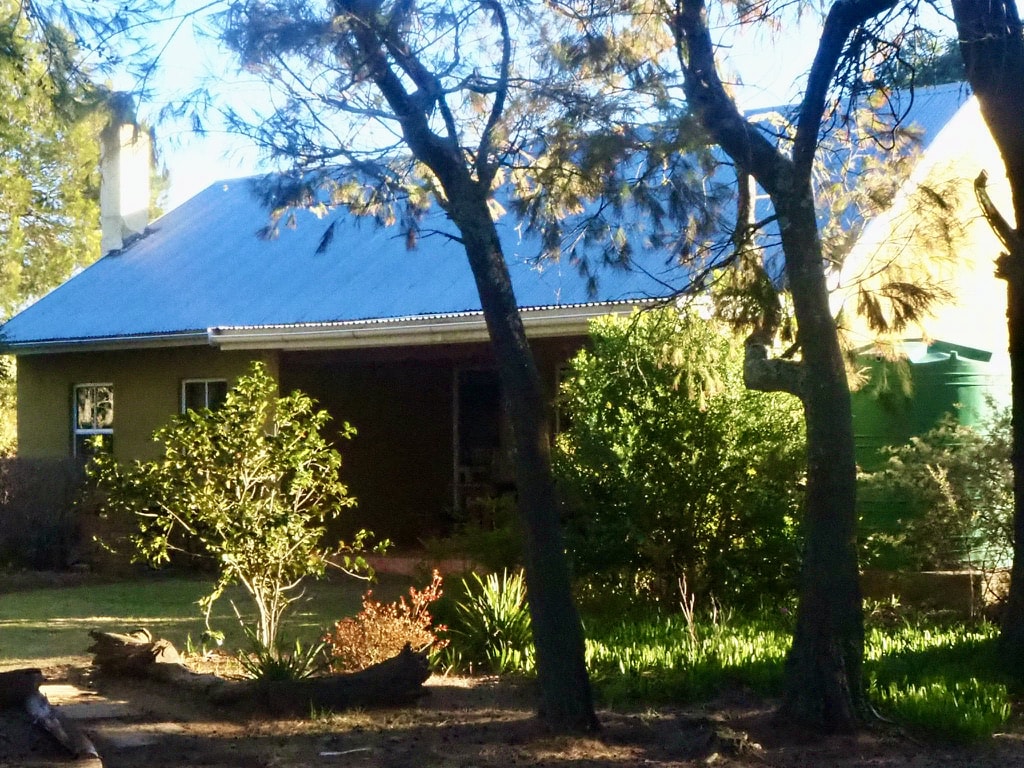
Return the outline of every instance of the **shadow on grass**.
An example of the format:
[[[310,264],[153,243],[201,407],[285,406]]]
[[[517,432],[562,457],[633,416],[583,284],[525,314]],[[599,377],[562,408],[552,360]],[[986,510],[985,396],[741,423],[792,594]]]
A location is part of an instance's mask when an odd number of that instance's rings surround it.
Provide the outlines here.
[[[746,663],[726,666],[717,663],[699,664],[691,668],[666,670],[648,673],[603,674],[594,676],[595,691],[602,705],[616,707],[623,706],[681,704],[691,704],[710,700],[721,694],[734,690],[744,689],[765,697],[777,696],[781,692],[783,676],[783,662],[775,659],[755,659]]]
[[[1015,764],[1007,750],[1019,756],[1020,744],[996,744],[968,749],[934,747],[889,733],[825,738],[793,735],[779,725],[764,702],[752,697],[737,705],[717,703],[693,709],[667,708],[629,712],[601,711],[602,731],[578,736],[551,735],[533,712],[535,693],[530,683],[431,679],[430,694],[413,707],[311,714],[308,718],[275,719],[244,716],[199,702],[187,702],[154,684],[111,685],[108,693],[124,703],[124,717],[94,723],[91,732],[107,768],[144,765],[155,768],[201,765],[216,768],[271,766],[277,768],[322,765],[435,768],[458,766],[493,768],[520,765],[551,767],[624,768],[640,765],[704,765],[719,762],[738,768],[766,765],[825,765],[842,768],[869,765],[969,765],[986,768]]]
[[[190,642],[197,644],[206,627],[197,601],[210,591],[212,579],[154,574],[111,583],[93,583],[19,590],[0,595],[0,667],[43,666],[85,657],[90,641],[88,630],[122,632],[139,627],[148,628],[155,637],[165,638],[182,650]],[[310,581],[303,597],[298,600],[283,624],[282,639],[310,642],[318,639],[326,628],[339,619],[357,612],[368,583],[352,579],[333,578],[317,582]],[[233,587],[217,602],[210,625],[225,634],[225,648],[246,648],[247,642],[231,604],[235,605],[247,622],[256,619],[250,598],[241,587]],[[409,578],[385,575],[371,588],[384,599],[392,599],[409,587]]]
[[[923,648],[910,648],[887,653],[876,660],[865,662],[865,671],[880,683],[900,682],[904,680],[921,681],[940,677],[949,681],[975,679],[1001,683],[1007,682],[998,652],[996,635],[986,637],[961,638]]]

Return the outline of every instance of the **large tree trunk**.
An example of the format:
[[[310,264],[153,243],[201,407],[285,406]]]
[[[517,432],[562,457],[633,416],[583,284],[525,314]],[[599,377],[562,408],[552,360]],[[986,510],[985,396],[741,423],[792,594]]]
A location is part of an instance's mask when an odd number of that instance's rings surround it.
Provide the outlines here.
[[[982,113],[1000,151],[1012,193],[1014,222],[1010,226],[991,206],[986,209],[986,216],[1007,249],[998,262],[997,275],[1007,281],[1007,309],[1012,399],[1012,453],[1014,509],[1013,560],[1009,593],[1002,620],[1001,635],[1002,655],[1018,677],[1024,678],[1024,238],[1020,231],[1024,218],[1024,125],[1019,116],[1024,101],[1024,38],[1015,0],[954,0],[953,9],[968,80],[978,97]],[[979,177],[980,192],[984,193],[984,177]]]
[[[488,156],[493,132],[502,116],[508,81],[508,56],[512,45],[501,4],[491,9],[500,27],[505,64],[496,90],[489,120],[470,168],[452,112],[438,89],[438,79],[400,41],[391,37],[393,30],[381,28],[370,6],[347,0],[335,0],[340,9],[364,22],[352,32],[361,54],[360,68],[365,67],[397,117],[404,137],[414,156],[432,170],[444,190],[445,206],[460,233],[475,280],[510,414],[514,443],[519,516],[522,525],[527,584],[541,698],[538,714],[556,731],[587,731],[598,727],[586,668],[582,624],[573,600],[550,459],[548,404],[519,313],[505,259],[488,204],[497,164]],[[411,95],[388,61],[399,54],[406,75],[416,80],[417,92]],[[445,126],[445,135],[438,135],[430,125],[435,105]]]
[[[517,306],[508,270],[486,200],[475,187],[452,197],[451,214],[461,232],[499,368],[499,374],[508,407],[515,446],[515,470],[519,514],[524,541],[525,569],[541,698],[539,716],[554,729],[562,731],[586,731],[598,728],[586,666],[583,627],[573,599],[551,462],[550,447],[550,408]]]
[[[802,398],[807,429],[807,484],[804,519],[804,551],[796,629],[787,662],[783,714],[824,731],[850,731],[855,729],[864,712],[862,669],[864,634],[856,549],[856,469],[850,397],[843,358],[828,300],[819,241],[807,184],[804,212],[796,205],[779,209],[780,217],[789,218],[790,226],[783,233],[788,275],[799,331],[802,353]]]
[[[1008,254],[1001,262],[998,274],[1007,281],[1007,309],[1011,374],[1012,452],[1014,514],[1013,525],[1013,556],[1009,591],[1002,618],[1000,639],[1001,655],[1017,678],[1024,678],[1024,250],[1015,254]]]
[[[794,303],[802,360],[798,363],[768,359],[766,349],[773,328],[762,329],[748,341],[744,377],[753,388],[786,391],[800,396],[804,406],[808,442],[807,487],[803,530],[805,541],[797,624],[787,663],[783,715],[820,731],[851,731],[857,727],[864,704],[862,674],[863,622],[856,550],[856,476],[850,396],[836,326],[829,307],[822,249],[818,232],[811,178],[829,86],[850,34],[861,23],[892,5],[893,0],[839,0],[830,7],[800,109],[791,156],[786,156],[742,116],[719,78],[704,0],[678,0],[673,25],[684,70],[687,101],[711,135],[745,173],[751,174],[771,197],[780,226],[789,287]]]

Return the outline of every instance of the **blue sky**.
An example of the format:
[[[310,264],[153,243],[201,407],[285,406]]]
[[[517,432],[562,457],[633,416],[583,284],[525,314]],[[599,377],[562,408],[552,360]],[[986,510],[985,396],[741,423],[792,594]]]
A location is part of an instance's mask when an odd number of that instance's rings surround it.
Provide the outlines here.
[[[171,36],[167,27],[155,32],[154,37],[172,38],[162,56],[161,72],[155,83],[154,99],[140,106],[142,117],[156,124],[165,163],[171,173],[171,185],[166,208],[173,208],[216,181],[262,171],[255,148],[239,137],[213,131],[204,136],[195,135],[187,122],[157,122],[156,115],[166,102],[182,95],[208,79],[213,90],[223,89],[225,79],[231,80],[229,91],[235,99],[241,91],[248,100],[259,101],[261,90],[251,79],[239,74],[237,64],[218,49],[214,41],[202,37],[189,25],[184,25]],[[799,94],[798,85],[810,65],[818,35],[818,23],[810,13],[801,25],[774,34],[762,28],[730,29],[730,39],[721,38],[728,53],[723,57],[739,76],[744,84],[737,92],[741,107],[749,109],[792,102]],[[130,89],[131,81],[114,82],[116,87]]]

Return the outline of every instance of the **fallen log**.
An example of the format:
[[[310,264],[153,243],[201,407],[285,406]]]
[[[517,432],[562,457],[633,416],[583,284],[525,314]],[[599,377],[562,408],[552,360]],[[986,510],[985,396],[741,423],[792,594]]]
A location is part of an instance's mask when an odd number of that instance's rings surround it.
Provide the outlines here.
[[[422,686],[430,674],[425,654],[415,654],[407,644],[398,655],[354,673],[336,674],[289,681],[241,681],[236,685],[219,688],[212,694],[216,703],[254,706],[259,711],[277,715],[307,715],[313,710],[328,710],[337,711],[355,707],[362,708],[386,708],[409,704],[427,693]]]
[[[408,645],[396,656],[357,672],[286,681],[230,680],[213,675],[194,672],[186,667],[172,644],[164,640],[156,640],[144,629],[125,634],[109,633],[92,630],[94,644],[87,650],[94,654],[94,665],[99,675],[127,676],[152,680],[180,688],[190,695],[202,695],[213,704],[243,708],[275,715],[302,715],[314,710],[341,710],[354,707],[365,708],[393,707],[411,703],[426,693],[422,686],[430,674],[425,654],[413,652]]]
[[[217,696],[217,689],[232,682],[215,675],[194,672],[185,666],[173,644],[165,640],[154,640],[146,629],[137,629],[125,634],[104,632],[93,630],[89,633],[94,642],[86,651],[93,654],[93,666],[98,674],[110,677],[125,677],[150,680],[179,686],[197,694],[213,699]]]
[[[94,663],[105,670],[127,676],[146,676],[149,668],[155,664],[181,664],[180,657],[171,643],[161,640],[154,640],[146,629],[137,629],[125,634],[99,632],[94,630],[89,633],[95,642],[87,650],[94,654]]]
[[[49,701],[38,687],[46,680],[40,669],[33,668],[26,668],[0,673],[0,707],[6,708],[19,707],[25,710],[34,724],[44,730],[72,755],[77,758],[91,757],[98,758],[98,754],[90,739],[75,725],[67,720]]]

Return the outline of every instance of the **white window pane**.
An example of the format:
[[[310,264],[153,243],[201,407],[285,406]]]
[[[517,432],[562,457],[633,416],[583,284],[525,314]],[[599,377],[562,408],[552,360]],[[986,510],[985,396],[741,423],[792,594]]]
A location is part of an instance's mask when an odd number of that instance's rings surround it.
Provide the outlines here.
[[[113,409],[113,390],[112,386],[105,386],[101,385],[94,388],[94,428],[99,429],[110,429],[113,425],[114,410]]]
[[[113,421],[114,417],[113,400],[113,386],[109,384],[86,384],[74,386],[73,421],[73,450],[76,457],[87,459],[98,451],[111,451],[112,445]]]
[[[76,429],[94,429],[93,421],[92,390],[90,387],[80,387],[76,389]]]
[[[109,385],[84,385],[75,388],[76,429],[110,429],[113,425],[113,388]]]
[[[199,410],[205,408],[215,409],[223,403],[227,392],[227,382],[223,380],[187,380],[183,382],[182,396],[183,412],[189,410]]]

